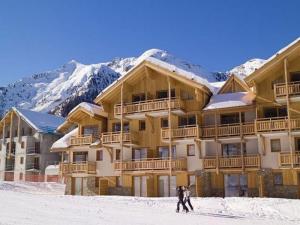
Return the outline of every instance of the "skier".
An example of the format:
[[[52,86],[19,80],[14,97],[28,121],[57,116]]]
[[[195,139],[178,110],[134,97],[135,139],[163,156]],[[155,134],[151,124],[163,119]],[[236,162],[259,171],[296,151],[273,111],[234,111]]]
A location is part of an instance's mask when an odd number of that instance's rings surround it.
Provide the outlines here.
[[[193,207],[191,203],[190,198],[191,193],[188,187],[185,187],[184,196],[184,204],[186,204],[186,202],[187,202],[191,210],[192,211],[193,211]]]
[[[178,198],[177,207],[176,212],[178,213],[180,209],[180,203],[183,207],[183,209],[186,213],[189,212],[189,211],[184,202],[184,187],[180,186],[178,188],[177,186]]]

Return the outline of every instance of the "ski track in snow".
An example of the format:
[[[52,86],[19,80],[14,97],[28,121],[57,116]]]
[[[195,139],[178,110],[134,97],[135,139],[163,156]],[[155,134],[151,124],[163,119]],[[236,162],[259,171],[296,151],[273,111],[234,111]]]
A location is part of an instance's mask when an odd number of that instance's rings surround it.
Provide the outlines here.
[[[52,183],[42,183],[0,182],[0,225],[37,225],[41,224],[46,225],[58,225],[62,224],[75,225],[87,224],[92,225],[96,224],[107,225],[155,225],[159,224],[186,225],[221,225],[225,224],[236,225],[246,224],[247,225],[293,225],[300,224],[300,200],[261,198],[192,198],[192,203],[196,211],[189,213],[175,213],[177,198],[146,198],[115,196],[96,196],[92,197],[84,196],[67,196],[63,195],[64,189],[63,185]]]

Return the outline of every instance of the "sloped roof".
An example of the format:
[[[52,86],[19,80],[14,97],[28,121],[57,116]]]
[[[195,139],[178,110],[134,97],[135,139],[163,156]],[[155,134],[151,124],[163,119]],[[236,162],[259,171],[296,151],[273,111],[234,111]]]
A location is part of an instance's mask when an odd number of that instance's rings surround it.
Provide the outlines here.
[[[249,92],[237,92],[233,93],[230,93],[213,95],[210,100],[206,107],[202,111],[221,109],[225,108],[238,107],[252,105],[253,102],[255,98],[255,96],[253,93]]]
[[[196,72],[192,70],[189,71],[187,68],[183,68],[182,66],[165,62],[159,59],[150,56],[150,57],[144,59],[137,64],[133,67],[125,74],[121,76],[116,80],[104,89],[99,93],[95,100],[96,101],[105,93],[110,89],[120,83],[120,81],[125,79],[131,75],[134,70],[135,70],[143,64],[156,66],[166,70],[182,78],[184,78],[193,82],[198,85],[199,85],[199,89],[204,87],[209,92],[214,93],[215,91],[215,87],[211,85],[209,81],[205,78],[205,75]]]
[[[83,102],[81,103],[74,108],[69,112],[69,115],[73,113],[80,108],[83,108],[84,109],[92,115],[101,115],[107,117],[107,113],[105,112],[104,111],[103,107],[102,107],[98,105],[93,104],[91,103]]]
[[[17,108],[13,107],[13,110],[20,115],[22,119],[23,119],[38,132],[45,133],[56,133],[56,128],[66,120],[62,117],[60,117],[53,115],[45,113],[37,112],[29,110]]]
[[[78,128],[75,128],[75,129],[66,134],[61,138],[54,142],[51,148],[51,150],[54,150],[52,151],[68,148],[70,145],[70,138],[78,133]]]

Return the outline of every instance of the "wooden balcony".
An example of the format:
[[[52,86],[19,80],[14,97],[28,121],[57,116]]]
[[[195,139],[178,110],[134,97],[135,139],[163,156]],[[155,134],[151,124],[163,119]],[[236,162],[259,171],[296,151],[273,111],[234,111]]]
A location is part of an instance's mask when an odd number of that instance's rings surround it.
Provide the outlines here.
[[[240,136],[241,134],[241,130],[243,135],[251,135],[255,134],[255,127],[254,123],[245,123],[241,124],[237,123],[238,124],[230,124],[214,126],[207,126],[202,128],[201,132],[201,136],[204,138],[208,138],[221,137],[236,136]]]
[[[76,136],[72,136],[70,139],[70,145],[72,146],[76,146],[89,145],[93,143],[97,140],[97,137],[93,135],[78,135]]]
[[[148,159],[136,161],[115,162],[114,165],[115,170],[120,171],[121,169],[124,171],[137,171],[156,170],[169,170],[171,165],[172,166],[172,170],[183,171],[187,170],[187,162],[186,158],[175,159],[169,160],[171,159],[151,158],[153,159]]]
[[[300,167],[300,152],[293,152],[292,154],[289,152],[283,152],[285,153],[280,153],[279,158],[279,162],[281,167],[291,167],[293,162],[293,166],[296,167]]]
[[[297,82],[292,82],[288,83],[287,88],[285,83],[274,84],[274,91],[275,99],[278,101],[286,101],[286,99],[285,99],[287,92],[291,98],[300,97],[300,83],[299,81]],[[300,99],[300,98],[298,99],[299,101]]]
[[[158,116],[167,115],[169,106],[169,99],[155,99],[151,100],[144,101],[129,103],[125,103],[123,107],[123,113],[126,117],[131,118],[144,118],[146,113],[151,116],[155,117]],[[176,98],[172,98],[174,99],[171,99],[171,109],[173,113],[181,113],[184,108],[184,102],[181,100]],[[114,106],[114,111],[115,117],[120,117],[121,113],[121,105],[119,104]]]
[[[171,129],[171,138],[177,140],[181,140],[194,138],[198,138],[199,136],[199,130],[198,126],[192,126],[190,127],[186,127]],[[161,139],[164,141],[168,141],[169,139],[169,135],[170,131],[169,128],[164,128],[162,129],[161,130]]]
[[[60,173],[64,174],[81,173],[92,174],[96,174],[96,162],[72,162],[70,163],[60,163],[59,168]]]
[[[240,154],[236,156],[232,156],[224,157],[222,156],[217,160],[216,156],[208,157],[207,156],[204,160],[204,169],[218,169],[216,168],[223,169],[241,169],[244,167],[245,169],[250,168],[258,169],[261,165],[260,156],[258,155],[245,155],[243,158]]]
[[[282,131],[287,131],[289,128],[288,122],[289,122],[288,118],[284,117],[278,117],[274,118],[265,118],[257,119],[256,122],[256,126],[257,132],[263,132]],[[300,118],[293,118],[291,119],[290,120],[291,126],[291,130],[299,130],[300,128]]]
[[[119,145],[121,141],[121,132],[108,132],[106,133],[102,133],[102,137],[101,141],[103,145],[112,146]],[[124,132],[123,135],[123,143],[126,144],[137,144],[138,140],[138,135],[136,132],[132,132]]]

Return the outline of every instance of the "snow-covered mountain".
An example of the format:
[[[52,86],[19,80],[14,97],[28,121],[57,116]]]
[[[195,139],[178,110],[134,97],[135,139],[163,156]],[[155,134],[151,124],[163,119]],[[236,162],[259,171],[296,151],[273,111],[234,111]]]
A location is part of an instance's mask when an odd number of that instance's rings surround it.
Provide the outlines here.
[[[192,73],[205,79],[209,82],[221,81],[227,79],[229,73],[235,73],[241,76],[246,76],[263,62],[263,60],[251,60],[225,73],[213,73],[206,71],[201,66],[189,63],[174,56],[165,51],[156,49],[150,49],[142,54],[140,57],[120,58],[116,58],[109,62],[87,65],[82,64],[74,60],[72,60],[56,70],[39,73],[22,79],[5,87],[0,87],[0,112],[1,114],[10,108],[14,106],[27,109],[31,109],[36,111],[49,112],[53,113],[57,115],[66,116],[69,111],[78,104],[83,101],[91,102],[97,95],[101,91],[115,80],[127,72],[131,68],[148,57],[152,57]]]

